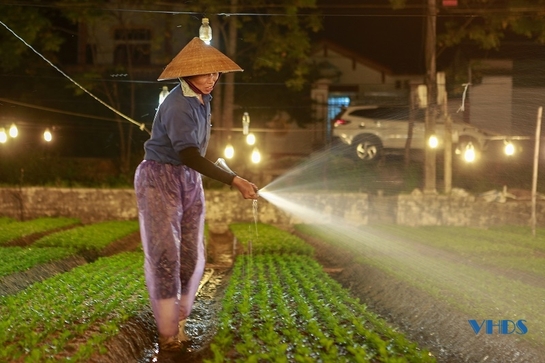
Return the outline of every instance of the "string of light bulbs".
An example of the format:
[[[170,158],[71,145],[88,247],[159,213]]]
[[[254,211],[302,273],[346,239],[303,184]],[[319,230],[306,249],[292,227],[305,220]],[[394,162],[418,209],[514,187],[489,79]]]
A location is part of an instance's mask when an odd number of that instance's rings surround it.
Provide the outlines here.
[[[0,19],[0,24],[3,26],[18,39],[26,46],[30,49],[52,67],[60,73],[71,82],[83,91],[89,95],[104,106],[124,119],[138,126],[141,131],[145,131],[151,134],[151,132],[145,127],[145,123],[140,123],[125,115],[111,106],[106,103],[86,89],[55,65],[39,52],[35,49],[21,37],[3,22]]]

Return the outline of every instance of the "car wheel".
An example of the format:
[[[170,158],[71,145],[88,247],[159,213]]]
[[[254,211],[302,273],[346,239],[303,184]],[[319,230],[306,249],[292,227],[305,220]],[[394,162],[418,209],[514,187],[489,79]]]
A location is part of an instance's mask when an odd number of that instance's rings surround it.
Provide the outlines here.
[[[380,158],[382,151],[382,144],[380,140],[375,136],[367,135],[355,139],[352,144],[354,148],[355,153],[355,157],[359,160],[366,162],[372,162],[376,161]]]

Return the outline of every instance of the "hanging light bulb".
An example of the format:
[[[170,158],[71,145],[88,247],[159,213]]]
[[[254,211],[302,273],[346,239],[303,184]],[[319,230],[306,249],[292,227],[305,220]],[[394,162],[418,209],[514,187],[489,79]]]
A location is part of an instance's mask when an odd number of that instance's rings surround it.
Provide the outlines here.
[[[205,44],[209,45],[212,39],[212,30],[209,24],[209,19],[207,18],[202,18],[202,25],[200,26],[199,33],[199,37],[201,40],[205,42]]]
[[[246,143],[249,145],[254,145],[256,141],[256,138],[254,134],[253,133],[249,133],[246,137]]]
[[[0,128],[0,143],[5,143],[7,142],[7,138],[8,136],[4,128]]]
[[[224,151],[224,156],[228,159],[232,159],[234,156],[234,146],[233,148],[232,144],[228,143]]]
[[[512,142],[504,141],[505,145],[504,148],[504,152],[507,156],[511,156],[515,154],[515,148]]]
[[[162,90],[159,95],[159,105],[163,104],[162,103],[168,95],[169,93],[168,87],[163,85]]]
[[[254,147],[254,148],[251,155],[251,161],[255,164],[259,163],[261,160],[261,155],[257,147]]]
[[[231,143],[231,137],[229,134],[227,144],[224,150],[224,154],[225,158],[230,159],[231,159],[234,157],[234,153],[235,153],[233,145]]]
[[[464,160],[471,163],[471,162],[475,161],[476,156],[474,147],[471,142],[469,142],[466,147],[465,151],[464,152]]]
[[[250,119],[248,112],[244,112],[242,119],[243,133],[243,135],[248,135],[249,131]]]
[[[436,135],[431,135],[428,140],[428,144],[430,148],[434,149],[437,148],[439,141],[438,143],[438,139]]]
[[[9,136],[13,138],[16,138],[18,135],[18,130],[15,124],[13,122],[9,129]]]
[[[52,135],[48,127],[44,132],[43,135],[45,141],[47,142],[51,142],[52,140]]]

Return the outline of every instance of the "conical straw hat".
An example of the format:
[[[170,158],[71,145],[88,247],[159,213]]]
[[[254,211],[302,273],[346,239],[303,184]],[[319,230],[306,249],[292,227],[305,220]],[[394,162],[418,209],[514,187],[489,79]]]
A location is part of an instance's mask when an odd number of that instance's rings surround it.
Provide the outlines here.
[[[205,44],[199,37],[194,37],[178,54],[165,68],[159,77],[157,81],[175,79],[183,77],[220,72],[222,73],[240,71],[244,71],[236,63],[218,50],[211,46]]]

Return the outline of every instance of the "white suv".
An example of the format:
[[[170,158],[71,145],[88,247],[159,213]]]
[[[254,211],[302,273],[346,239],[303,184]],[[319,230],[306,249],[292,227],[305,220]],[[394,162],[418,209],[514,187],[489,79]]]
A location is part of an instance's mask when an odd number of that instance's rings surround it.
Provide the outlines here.
[[[353,157],[365,161],[375,161],[384,153],[398,152],[404,150],[408,136],[409,114],[409,107],[366,106],[349,106],[342,110],[333,121],[333,136],[338,138],[345,144],[351,147],[350,152]],[[464,149],[470,142],[476,150],[485,150],[490,135],[466,123],[456,123],[452,123],[453,144],[457,146],[458,151]],[[419,110],[415,116],[411,144],[411,149],[424,149],[426,143],[424,130],[424,110]],[[436,120],[435,134],[439,140],[438,149],[443,147],[444,124],[441,117]]]

